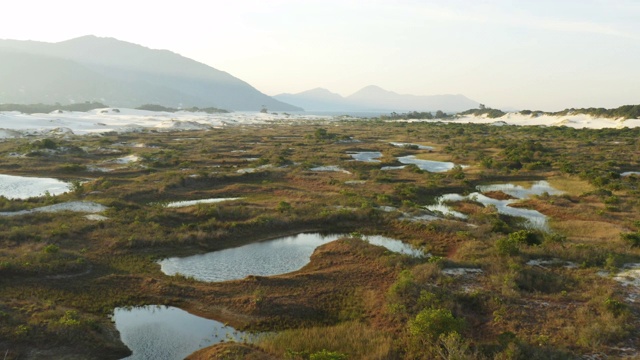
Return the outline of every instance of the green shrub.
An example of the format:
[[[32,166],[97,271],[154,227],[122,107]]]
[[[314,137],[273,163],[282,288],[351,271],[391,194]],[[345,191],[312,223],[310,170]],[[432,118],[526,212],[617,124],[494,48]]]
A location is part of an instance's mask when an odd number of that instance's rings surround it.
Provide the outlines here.
[[[520,249],[519,248],[519,242],[511,237],[501,238],[496,241],[494,246],[498,254],[502,256],[513,256],[519,254]]]
[[[455,332],[459,333],[464,326],[464,320],[455,318],[449,309],[437,308],[432,307],[430,308],[424,309],[418,313],[414,319],[409,322],[409,331],[413,339],[421,343],[434,343],[442,335],[447,335]]]
[[[620,236],[623,241],[627,243],[632,247],[640,247],[640,232],[637,232],[633,233],[621,233]]]
[[[309,355],[309,360],[344,360],[348,359],[348,356],[344,354],[338,352],[334,352],[324,349],[320,351]]]
[[[508,235],[509,239],[519,244],[524,244],[529,246],[534,245],[539,245],[541,242],[536,233],[532,232],[528,230],[521,230],[516,232],[511,233]]]
[[[43,248],[43,252],[49,254],[57,253],[59,250],[59,246],[58,246],[54,244],[49,244],[51,245],[48,245]]]

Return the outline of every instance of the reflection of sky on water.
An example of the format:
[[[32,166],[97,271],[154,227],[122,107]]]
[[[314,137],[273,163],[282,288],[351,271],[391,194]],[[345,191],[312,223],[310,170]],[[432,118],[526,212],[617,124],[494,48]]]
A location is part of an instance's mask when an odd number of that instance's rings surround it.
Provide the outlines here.
[[[165,360],[182,359],[196,351],[219,342],[231,339],[240,340],[243,335],[234,329],[216,321],[198,317],[178,308],[162,306],[145,306],[127,309],[123,308],[116,308],[112,318],[123,342],[132,350],[133,354],[125,359],[130,360],[160,359]]]
[[[318,233],[304,233],[296,235],[273,240],[249,244],[244,246],[181,258],[176,257],[164,259],[159,262],[162,271],[168,275],[180,274],[193,277],[202,281],[214,282],[245,278],[250,275],[267,276],[288,273],[298,270],[307,264],[314,250],[319,246],[349,235],[343,234],[333,234],[324,236]],[[365,238],[371,244],[383,246],[393,251],[415,256],[422,253],[401,242],[401,241],[380,236],[369,236]]]
[[[237,200],[241,198],[212,198],[210,199],[191,200],[187,201],[179,201],[171,202],[166,204],[166,207],[173,208],[184,207],[191,206],[199,204],[206,204],[217,203],[227,201]]]
[[[481,185],[477,186],[478,190],[483,193],[491,191],[500,191],[519,199],[523,199],[535,195],[541,195],[545,193],[552,195],[558,195],[563,193],[563,192],[554,188],[546,181],[539,181],[532,184],[531,187],[524,187],[520,185],[510,184],[503,184]]]
[[[348,153],[353,159],[357,161],[368,162],[376,162],[374,163],[380,162],[379,158],[383,156],[381,152],[350,152]]]
[[[412,155],[400,157],[399,156],[398,161],[403,164],[408,165],[413,164],[417,166],[422,170],[433,172],[445,172],[450,170],[454,168],[455,164],[451,162],[444,162],[428,160],[419,159]]]
[[[0,196],[4,196],[8,199],[26,199],[32,197],[44,196],[47,191],[53,196],[68,192],[71,189],[68,183],[52,178],[24,177],[20,176],[4,175],[0,175]]]
[[[451,216],[462,219],[467,219],[466,215],[451,209],[446,203],[467,200],[472,200],[480,203],[485,206],[494,205],[499,213],[506,215],[525,218],[527,221],[527,227],[547,231],[549,231],[546,216],[535,210],[512,207],[509,205],[519,201],[515,199],[503,200],[494,199],[486,196],[479,192],[475,192],[466,196],[458,194],[446,194],[436,199],[436,204],[425,206],[428,210],[441,212],[442,214]],[[548,182],[544,181],[540,181],[532,184],[530,188],[512,184],[503,184],[481,185],[477,187],[481,192],[492,191],[501,191],[519,199],[523,199],[533,195],[539,195],[546,193],[554,195],[563,193],[562,192],[550,186]]]

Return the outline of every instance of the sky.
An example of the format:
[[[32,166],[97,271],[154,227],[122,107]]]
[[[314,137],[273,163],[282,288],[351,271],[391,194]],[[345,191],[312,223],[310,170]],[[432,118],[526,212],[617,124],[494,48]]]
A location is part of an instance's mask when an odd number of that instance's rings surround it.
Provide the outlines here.
[[[149,0],[20,0],[0,5],[4,16],[0,24],[0,38],[57,42],[85,35],[111,37],[156,49],[167,49],[229,73],[247,82],[265,94],[295,93],[319,87],[347,96],[368,85],[376,85],[396,93],[417,95],[462,94],[489,107],[553,111],[574,107],[613,107],[640,102],[640,0],[394,0],[183,0],[179,1]]]

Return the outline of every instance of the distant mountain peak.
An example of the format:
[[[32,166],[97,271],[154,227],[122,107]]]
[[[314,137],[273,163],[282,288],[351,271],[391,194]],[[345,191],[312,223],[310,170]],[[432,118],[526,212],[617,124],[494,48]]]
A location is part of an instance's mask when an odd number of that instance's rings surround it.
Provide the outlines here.
[[[312,89],[304,91],[298,94],[307,93],[327,93],[334,94],[329,90],[325,88],[319,87],[317,87]]]
[[[388,92],[388,90],[386,90],[380,87],[381,86],[373,85],[369,85],[364,87],[359,91],[381,91]]]
[[[286,94],[276,95],[277,99],[302,107],[308,110],[341,111],[374,111],[378,112],[407,111],[435,111],[440,110],[448,112],[455,112],[462,111],[477,107],[479,103],[461,95],[438,95],[424,96],[399,94],[382,88],[376,85],[368,85],[345,98],[326,89],[316,88],[296,94]]]

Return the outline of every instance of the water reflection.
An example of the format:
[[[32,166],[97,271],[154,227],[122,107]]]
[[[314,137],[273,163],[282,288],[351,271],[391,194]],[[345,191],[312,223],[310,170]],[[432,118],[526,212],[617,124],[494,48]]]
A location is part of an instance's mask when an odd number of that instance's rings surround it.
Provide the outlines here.
[[[187,207],[199,204],[209,204],[237,200],[242,198],[212,198],[210,199],[205,199],[185,201],[180,201],[170,202],[165,205],[166,207],[171,208]]]
[[[238,248],[234,248],[181,258],[175,257],[159,261],[162,272],[168,275],[180,274],[192,277],[201,281],[214,282],[241,279],[250,275],[267,276],[282,274],[295,271],[308,264],[313,251],[319,246],[349,235],[343,234],[336,234],[324,235],[317,233],[305,233],[273,240],[249,244]],[[398,240],[380,236],[369,236],[365,239],[373,245],[383,246],[392,251],[414,256],[425,256],[422,252]]]
[[[60,180],[49,178],[27,177],[7,175],[0,174],[0,196],[3,196],[9,199],[26,199],[32,197],[44,196],[47,193],[51,195],[57,195],[68,192],[70,188],[69,184]]]
[[[380,162],[379,158],[383,156],[381,152],[374,151],[376,152],[348,152],[348,153],[354,160],[358,161],[367,162],[371,162],[376,163]]]
[[[175,307],[157,306],[153,305],[133,308],[116,308],[112,317],[116,328],[120,333],[121,341],[132,350],[133,354],[125,359],[132,360],[161,359],[165,360],[182,359],[196,351],[219,342],[231,340],[241,341],[245,334],[219,322],[199,317]]]
[[[479,192],[475,192],[465,196],[458,194],[446,194],[436,199],[436,204],[425,206],[426,209],[439,212],[447,216],[451,216],[462,219],[467,219],[466,215],[451,209],[446,203],[466,200],[470,200],[478,202],[485,206],[494,206],[499,213],[511,216],[524,218],[528,222],[524,225],[529,228],[547,231],[549,230],[546,216],[538,211],[529,209],[512,207],[510,205],[522,199],[535,195],[541,195],[545,193],[554,195],[563,193],[554,188],[546,181],[533,182],[530,187],[511,184],[503,184],[481,185],[476,188],[482,192],[493,191],[501,191],[517,199],[500,200],[491,198]]]
[[[419,159],[412,155],[400,157],[399,156],[398,161],[403,164],[408,165],[413,164],[417,166],[422,170],[433,172],[445,172],[450,170],[454,168],[455,164],[451,162],[445,162],[435,161],[429,160]]]
[[[563,193],[563,192],[554,188],[546,181],[537,181],[539,182],[532,183],[530,187],[527,187],[510,183],[506,184],[502,184],[480,185],[476,187],[479,191],[483,193],[491,191],[500,191],[519,199],[524,199],[533,195],[541,195],[545,193],[552,195],[558,195]]]

